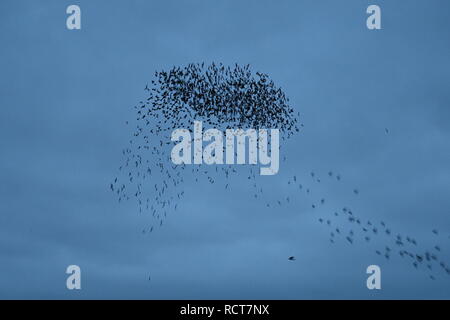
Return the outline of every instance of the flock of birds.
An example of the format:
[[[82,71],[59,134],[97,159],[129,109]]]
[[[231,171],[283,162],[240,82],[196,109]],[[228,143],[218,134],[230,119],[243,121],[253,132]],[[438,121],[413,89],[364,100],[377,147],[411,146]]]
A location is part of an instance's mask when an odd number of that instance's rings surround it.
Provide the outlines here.
[[[179,201],[183,198],[185,192],[182,186],[186,179],[200,180],[203,176],[213,185],[217,179],[218,175],[228,177],[238,172],[232,165],[223,165],[212,170],[207,166],[173,165],[170,159],[172,145],[171,136],[172,131],[179,128],[192,128],[195,120],[222,131],[229,128],[279,128],[282,140],[286,139],[299,130],[294,110],[287,105],[289,101],[282,90],[276,87],[266,74],[256,72],[256,77],[251,73],[249,65],[228,67],[221,64],[190,64],[183,68],[175,67],[168,71],[155,72],[155,80],[145,87],[148,97],[135,106],[136,116],[136,126],[128,146],[122,150],[125,161],[119,168],[119,174],[110,185],[111,191],[115,192],[119,201],[137,199],[140,212],[150,211],[160,227],[170,211],[177,210]],[[155,230],[152,224],[144,233]]]
[[[222,130],[230,128],[279,128],[281,140],[286,140],[299,131],[303,124],[298,124],[299,113],[295,113],[283,91],[274,84],[267,75],[259,72],[253,73],[248,65],[242,67],[237,64],[231,67],[213,63],[209,65],[202,63],[173,68],[168,71],[155,72],[155,80],[144,88],[148,96],[134,107],[136,114],[136,119],[125,124],[133,126],[133,136],[127,147],[122,150],[124,161],[110,185],[119,202],[132,199],[136,200],[140,212],[149,212],[153,218],[151,225],[142,230],[143,234],[153,232],[157,226],[162,226],[169,213],[177,211],[185,193],[184,182],[197,183],[201,179],[212,185],[219,185],[226,190],[231,189],[233,182],[232,176],[240,176],[239,185],[244,181],[252,191],[249,196],[258,200],[263,199],[267,210],[278,210],[284,205],[297,200],[300,192],[306,196],[311,195],[314,184],[330,179],[341,182],[342,176],[331,171],[327,172],[323,180],[316,172],[310,172],[310,181],[301,182],[295,174],[286,182],[293,192],[289,195],[270,201],[264,195],[266,191],[258,181],[259,174],[253,165],[245,165],[244,169],[229,165],[212,166],[204,165],[173,165],[170,159],[170,152],[174,144],[170,138],[172,131],[178,128],[192,128],[194,120],[203,121],[207,126]],[[351,208],[344,206],[324,216],[320,216],[316,218],[319,223],[329,229],[329,240],[331,244],[341,240],[351,245],[358,241],[366,243],[375,242],[384,242],[383,248],[376,248],[375,253],[389,261],[395,254],[406,260],[415,268],[421,268],[427,271],[431,279],[435,279],[436,271],[441,270],[445,275],[450,275],[450,266],[444,260],[442,246],[437,244],[430,248],[422,248],[418,240],[411,236],[395,232],[383,221],[376,222],[359,217]],[[319,215],[323,212],[322,207],[326,201],[325,197],[320,197],[313,202],[311,197],[311,210]],[[352,192],[355,196],[359,196],[359,190],[353,187]],[[431,230],[437,241],[439,230]],[[289,256],[288,261],[296,261],[295,256]]]

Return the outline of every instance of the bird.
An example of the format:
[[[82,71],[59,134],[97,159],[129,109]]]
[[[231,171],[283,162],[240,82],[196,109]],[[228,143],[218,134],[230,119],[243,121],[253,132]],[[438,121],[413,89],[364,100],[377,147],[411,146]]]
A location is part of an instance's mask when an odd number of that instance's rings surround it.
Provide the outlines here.
[[[297,260],[296,259],[294,256],[290,256],[289,255],[288,260],[293,261]]]

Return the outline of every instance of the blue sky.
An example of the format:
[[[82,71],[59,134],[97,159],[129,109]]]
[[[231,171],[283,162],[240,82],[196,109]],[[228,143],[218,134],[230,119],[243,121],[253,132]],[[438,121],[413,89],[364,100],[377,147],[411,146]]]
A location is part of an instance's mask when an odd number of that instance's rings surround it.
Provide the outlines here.
[[[441,245],[445,259],[449,261],[450,199],[447,194],[450,186],[450,106],[450,57],[448,1],[429,0],[393,1],[198,1],[1,1],[0,5],[0,149],[0,298],[103,298],[176,299],[219,298],[247,299],[450,298],[450,277],[440,272],[432,282],[425,271],[416,270],[397,255],[388,261],[373,252],[386,244],[382,237],[367,246],[362,240],[350,245],[343,239],[331,245],[328,230],[316,221],[319,216],[326,217],[339,208],[350,205],[361,218],[386,221],[395,232],[413,235],[426,246]],[[118,203],[107,187],[122,160],[121,151],[132,134],[123,122],[133,117],[133,106],[145,96],[143,90],[155,71],[199,61],[251,64],[253,70],[265,72],[285,91],[306,128],[282,147],[287,159],[276,176],[265,177],[261,183],[271,190],[269,197],[276,198],[289,194],[287,179],[294,174],[306,182],[312,170],[324,178],[329,170],[341,173],[343,180],[314,185],[314,193],[326,196],[327,204],[313,212],[308,198],[300,194],[290,205],[268,210],[252,198],[247,186],[236,182],[228,195],[203,183],[187,183],[180,210],[170,214],[164,226],[150,235],[141,232],[151,219],[138,211],[135,202]],[[67,291],[65,268],[72,263],[82,267],[82,291]],[[370,31],[365,27],[367,5],[379,4],[382,11],[382,30]],[[382,291],[371,291],[366,288],[366,267],[374,263],[382,269]],[[82,30],[66,30],[66,7],[72,3],[81,6]],[[438,239],[430,232],[434,227],[440,230]],[[294,263],[286,259],[291,255],[298,257]],[[356,187],[361,191],[357,197],[351,191]]]

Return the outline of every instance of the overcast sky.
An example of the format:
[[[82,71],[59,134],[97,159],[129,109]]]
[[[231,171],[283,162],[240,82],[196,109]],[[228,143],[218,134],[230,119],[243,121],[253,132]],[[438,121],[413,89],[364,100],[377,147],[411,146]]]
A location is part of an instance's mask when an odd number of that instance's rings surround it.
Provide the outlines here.
[[[387,222],[396,233],[409,234],[428,246],[441,245],[444,259],[450,263],[450,147],[450,81],[449,4],[448,0],[372,1],[351,0],[283,1],[172,1],[0,1],[0,298],[179,298],[288,299],[311,298],[341,299],[350,298],[450,298],[450,276],[437,272],[435,281],[396,254],[388,261],[374,253],[386,243],[382,236],[369,245],[357,240],[352,246],[342,238],[334,244],[329,243],[329,230],[316,221],[319,216],[327,217],[344,206],[350,206],[362,219]],[[108,187],[122,161],[121,151],[131,136],[124,122],[133,117],[133,106],[144,97],[144,85],[151,80],[154,71],[200,61],[251,64],[253,70],[267,73],[285,92],[306,127],[281,148],[287,160],[281,163],[279,175],[258,178],[274,199],[289,194],[287,180],[292,174],[309,183],[311,170],[322,176],[323,183],[314,185],[314,195],[326,197],[327,203],[314,211],[305,195],[296,196],[289,205],[269,209],[252,198],[251,189],[237,179],[228,193],[204,183],[185,185],[186,194],[177,211],[170,213],[165,225],[149,235],[141,232],[151,221],[148,215],[140,214],[134,202],[118,203]],[[72,263],[82,267],[82,291],[67,291],[65,268]],[[378,264],[382,271],[382,291],[369,291],[366,286],[366,266]],[[66,6],[78,3],[82,13],[82,30],[66,30]],[[382,10],[382,30],[370,31],[366,28],[367,5],[379,4]],[[327,180],[327,171],[340,172],[342,182]],[[439,237],[432,234],[431,229],[439,228]],[[291,254],[298,258],[293,262],[286,260]],[[360,190],[358,197],[352,193],[353,187]]]

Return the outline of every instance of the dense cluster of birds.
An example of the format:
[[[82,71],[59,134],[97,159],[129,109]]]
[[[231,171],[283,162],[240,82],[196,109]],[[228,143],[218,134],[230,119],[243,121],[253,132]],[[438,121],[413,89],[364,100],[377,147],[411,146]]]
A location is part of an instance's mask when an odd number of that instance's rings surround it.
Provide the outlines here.
[[[298,123],[299,116],[289,104],[289,100],[284,93],[266,74],[258,72],[253,73],[249,65],[242,66],[236,65],[231,67],[213,63],[208,65],[196,63],[181,67],[174,67],[168,71],[155,71],[155,78],[145,88],[146,97],[135,106],[136,118],[125,123],[132,126],[133,135],[127,147],[121,150],[125,160],[119,168],[119,173],[110,184],[111,191],[115,193],[119,202],[132,199],[136,200],[140,212],[149,212],[153,218],[149,226],[143,229],[142,233],[152,233],[157,226],[161,226],[168,214],[177,210],[181,201],[185,194],[184,182],[196,183],[201,179],[212,185],[219,184],[226,190],[231,190],[233,182],[232,175],[245,176],[244,180],[251,188],[250,198],[264,199],[265,207],[269,210],[280,210],[283,206],[296,201],[300,193],[310,197],[311,210],[319,215],[326,202],[326,197],[311,196],[315,184],[333,180],[341,183],[341,175],[329,170],[322,178],[316,172],[309,172],[309,181],[300,181],[297,174],[292,176],[286,181],[292,192],[280,198],[269,200],[264,195],[265,191],[258,181],[259,174],[254,166],[248,165],[240,168],[230,165],[211,166],[205,165],[173,165],[170,159],[170,151],[174,144],[170,138],[172,131],[179,128],[192,128],[195,120],[201,121],[207,126],[221,130],[232,128],[276,128],[280,130],[282,140],[286,140],[299,131],[303,124]],[[415,268],[428,270],[430,279],[435,279],[435,271],[442,270],[445,274],[450,275],[450,267],[441,256],[442,246],[437,244],[431,248],[422,248],[416,238],[395,232],[383,221],[377,222],[361,218],[347,205],[324,216],[316,217],[317,221],[329,229],[329,240],[332,245],[340,239],[350,245],[360,241],[364,243],[387,243],[381,248],[376,248],[375,253],[389,261],[395,253],[408,261]],[[350,188],[353,195],[358,196],[360,192],[358,188]],[[295,256],[289,256],[287,260],[296,261]],[[439,230],[433,230],[433,236],[438,236]],[[265,194],[273,194],[273,189]],[[375,242],[376,237],[381,241]],[[386,127],[385,132],[390,133]]]
[[[170,210],[177,210],[179,201],[184,197],[184,190],[182,186],[186,179],[195,179],[196,182],[203,177],[213,185],[220,176],[228,177],[238,171],[231,164],[213,168],[206,166],[173,165],[170,158],[172,145],[171,134],[173,130],[180,128],[192,128],[195,121],[202,121],[204,125],[220,130],[232,128],[279,129],[281,139],[285,140],[298,131],[297,118],[284,92],[264,73],[252,72],[249,65],[241,66],[237,64],[231,67],[213,63],[209,65],[195,63],[182,67],[174,67],[168,71],[156,71],[154,80],[144,88],[147,96],[135,106],[136,118],[125,124],[135,124],[133,135],[127,147],[122,150],[124,161],[119,168],[119,174],[110,185],[111,191],[115,192],[119,201],[136,199],[140,212],[149,211],[161,227]],[[151,225],[144,232],[153,232],[155,225]],[[248,178],[255,178],[255,173],[252,168]]]
[[[260,72],[252,73],[249,65],[231,67],[213,63],[207,66],[203,64],[190,64],[183,68],[175,67],[168,71],[155,72],[155,78],[146,89],[150,94],[146,102],[141,102],[138,113],[138,120],[143,120],[147,126],[151,124],[151,116],[160,117],[155,130],[156,134],[167,129],[172,130],[181,126],[191,127],[194,120],[201,120],[212,127],[217,128],[271,128],[277,128],[284,132],[288,137],[299,130],[293,108],[289,106],[289,100],[281,89],[275,86],[274,82],[265,74]]]

